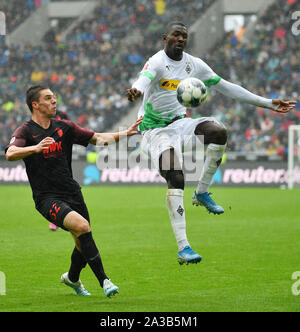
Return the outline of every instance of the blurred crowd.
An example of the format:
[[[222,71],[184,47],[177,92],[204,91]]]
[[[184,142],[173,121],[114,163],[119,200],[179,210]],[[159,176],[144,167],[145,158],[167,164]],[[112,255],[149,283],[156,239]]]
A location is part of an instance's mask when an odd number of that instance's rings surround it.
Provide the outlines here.
[[[163,46],[161,38],[166,24],[175,18],[185,21],[189,25],[199,17],[214,0],[187,0],[184,5],[178,0],[155,0],[151,1],[141,0],[102,0],[91,16],[86,19],[62,41],[61,36],[64,26],[59,24],[50,31],[45,37],[44,43],[39,46],[21,45],[7,47],[4,42],[4,38],[0,39],[0,146],[5,146],[12,132],[19,124],[28,119],[30,115],[24,102],[24,93],[31,84],[45,83],[50,85],[51,89],[57,93],[59,102],[59,109],[68,113],[69,118],[81,125],[98,131],[107,130],[133,107],[127,102],[126,91],[132,80],[137,74],[146,58]]]
[[[300,82],[300,36],[292,34],[292,25],[296,22],[292,19],[292,14],[297,8],[297,0],[277,0],[273,6],[267,10],[256,24],[255,33],[251,41],[241,44],[241,36],[232,32],[228,33],[222,42],[213,49],[206,57],[205,61],[222,77],[232,82],[238,83],[254,93],[272,99],[298,100],[297,110],[286,115],[281,115],[272,111],[238,103],[219,94],[214,95],[212,101],[204,105],[201,111],[204,115],[213,114],[227,126],[229,134],[228,150],[247,153],[252,151],[274,155],[279,155],[286,160],[288,149],[288,127],[292,124],[300,124],[300,94],[299,90]]]
[[[209,7],[214,0],[188,0],[184,2],[177,0],[102,0],[91,16],[84,20],[62,41],[61,37],[64,27],[59,22],[45,37],[44,43],[37,47],[22,45],[7,47],[3,36],[0,40],[0,148],[6,145],[12,132],[19,124],[28,119],[29,114],[24,103],[24,93],[31,84],[47,83],[57,93],[59,101],[59,109],[68,113],[69,118],[81,125],[97,131],[107,130],[133,107],[128,103],[125,92],[135,78],[147,58],[163,47],[161,37],[168,22],[175,19],[181,20],[189,26]],[[220,76],[244,86],[251,91],[270,98],[279,98],[300,99],[296,87],[300,87],[299,66],[300,50],[296,37],[291,34],[291,11],[295,9],[295,0],[279,0],[262,18],[257,24],[254,41],[245,44],[233,33],[228,33],[220,45],[214,48],[204,59]],[[290,124],[299,122],[299,113],[295,112],[288,116],[282,117],[269,111],[237,103],[211,91],[212,99],[196,111],[205,116],[213,114],[226,124],[229,130],[229,150],[244,152],[256,151],[285,156],[287,145],[287,129]],[[30,0],[37,6],[46,0],[36,1]],[[20,7],[12,6],[10,10],[16,11]],[[197,115],[193,109],[192,116]]]
[[[0,10],[5,13],[6,17],[6,33],[10,33],[20,24],[31,15],[31,13],[43,3],[44,3],[50,0],[26,0],[22,1],[18,0],[11,0],[7,1],[1,1]]]

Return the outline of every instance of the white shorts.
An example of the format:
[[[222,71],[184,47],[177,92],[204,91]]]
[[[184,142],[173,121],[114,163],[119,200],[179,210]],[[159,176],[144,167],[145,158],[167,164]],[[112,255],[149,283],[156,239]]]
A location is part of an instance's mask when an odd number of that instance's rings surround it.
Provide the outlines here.
[[[203,117],[195,119],[187,118],[180,119],[165,127],[151,129],[144,132],[141,144],[141,148],[144,153],[148,155],[151,159],[152,166],[158,170],[159,170],[159,159],[163,152],[167,150],[174,149],[175,153],[182,169],[183,161],[183,152],[190,151],[199,143],[194,132],[197,125],[204,122],[210,121],[215,123],[224,128],[225,126],[214,117]],[[202,145],[204,147],[203,142]]]

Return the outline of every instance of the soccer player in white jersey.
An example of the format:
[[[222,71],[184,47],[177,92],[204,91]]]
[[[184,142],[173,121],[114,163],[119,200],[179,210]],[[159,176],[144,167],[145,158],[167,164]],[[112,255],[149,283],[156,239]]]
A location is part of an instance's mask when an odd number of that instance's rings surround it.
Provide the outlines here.
[[[198,263],[203,258],[193,251],[187,239],[185,214],[183,201],[184,183],[184,175],[182,171],[182,153],[178,142],[182,142],[185,135],[204,136],[204,143],[206,147],[206,157],[198,185],[192,198],[193,205],[201,205],[214,214],[222,214],[225,210],[213,201],[208,189],[213,177],[219,166],[226,148],[227,134],[226,127],[213,117],[205,117],[194,119],[185,117],[186,109],[176,99],[176,89],[179,82],[188,77],[196,77],[203,81],[208,88],[212,87],[224,95],[238,100],[242,102],[270,109],[278,112],[285,113],[295,108],[295,102],[291,101],[273,100],[260,97],[237,85],[229,82],[220,77],[205,63],[200,59],[190,55],[184,51],[188,38],[187,26],[180,22],[170,22],[163,37],[165,48],[153,55],[146,63],[137,80],[127,92],[128,99],[133,102],[143,94],[143,102],[138,114],[143,117],[143,121],[139,126],[143,136],[141,147],[144,152],[149,153],[154,163],[168,183],[167,200],[167,206],[174,233],[178,246],[178,260],[180,264]],[[168,162],[169,168],[164,167],[166,159]],[[174,132],[178,138],[174,140]]]

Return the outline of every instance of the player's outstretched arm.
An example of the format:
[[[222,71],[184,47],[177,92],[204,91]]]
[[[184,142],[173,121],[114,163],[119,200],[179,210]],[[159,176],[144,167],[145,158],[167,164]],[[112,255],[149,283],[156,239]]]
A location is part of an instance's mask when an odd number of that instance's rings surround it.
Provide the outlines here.
[[[120,139],[137,134],[138,132],[137,128],[144,118],[140,117],[139,119],[126,130],[114,133],[95,133],[89,142],[92,144],[101,146],[110,144],[118,142]]]
[[[252,93],[244,88],[236,84],[227,81],[222,78],[219,83],[214,86],[217,91],[227,96],[237,100],[241,102],[246,103],[265,108],[271,109],[278,112],[283,113],[287,113],[295,108],[296,102],[294,101],[284,101],[277,99],[268,99],[257,95]]]
[[[49,148],[49,145],[53,144],[55,142],[53,138],[51,137],[46,137],[46,138],[42,140],[39,144],[32,146],[24,147],[20,147],[13,145],[8,148],[6,152],[6,159],[9,161],[16,161],[27,157],[31,155],[36,153],[40,153],[44,150]]]

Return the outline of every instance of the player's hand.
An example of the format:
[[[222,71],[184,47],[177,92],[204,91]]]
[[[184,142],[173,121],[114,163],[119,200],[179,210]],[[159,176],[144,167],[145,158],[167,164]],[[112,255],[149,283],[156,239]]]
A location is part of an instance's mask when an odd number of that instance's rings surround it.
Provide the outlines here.
[[[140,91],[135,88],[132,88],[127,90],[127,96],[129,101],[133,102],[140,97],[142,93],[140,92],[142,91]]]
[[[51,137],[48,137],[44,138],[38,145],[37,143],[35,151],[36,153],[40,153],[44,150],[48,149],[51,144],[55,143],[55,140]]]
[[[137,134],[138,134],[137,128],[142,121],[143,121],[143,117],[141,116],[138,120],[127,129],[127,136],[131,136]]]
[[[285,101],[278,99],[273,99],[272,102],[275,105],[279,105],[277,109],[274,111],[281,113],[287,113],[295,108],[297,101]]]

